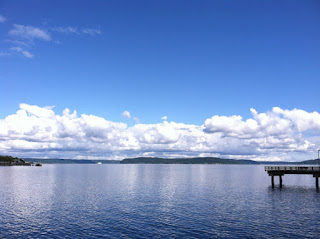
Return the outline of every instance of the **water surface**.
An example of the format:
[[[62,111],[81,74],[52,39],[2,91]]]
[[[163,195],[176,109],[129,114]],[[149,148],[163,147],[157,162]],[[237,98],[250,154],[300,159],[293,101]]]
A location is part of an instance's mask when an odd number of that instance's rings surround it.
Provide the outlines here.
[[[309,175],[287,175],[283,177],[284,187],[271,189],[269,177],[262,166],[252,165],[125,165],[115,164],[113,165],[43,165],[43,167],[0,167],[0,238],[146,238],[237,238],[241,237],[252,238],[277,238],[281,237],[296,238],[301,237],[318,238],[320,234],[320,194],[315,188],[314,178]]]

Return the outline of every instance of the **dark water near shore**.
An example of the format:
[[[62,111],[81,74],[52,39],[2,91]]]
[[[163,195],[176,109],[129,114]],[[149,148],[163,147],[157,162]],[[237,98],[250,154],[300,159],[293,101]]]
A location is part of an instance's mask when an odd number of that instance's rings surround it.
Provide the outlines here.
[[[281,237],[294,238],[320,238],[320,193],[316,191],[314,177],[305,175],[287,175],[283,177],[284,185],[283,189],[270,187],[270,179],[261,165],[45,165],[41,167],[0,167],[0,238],[215,238],[277,238]]]

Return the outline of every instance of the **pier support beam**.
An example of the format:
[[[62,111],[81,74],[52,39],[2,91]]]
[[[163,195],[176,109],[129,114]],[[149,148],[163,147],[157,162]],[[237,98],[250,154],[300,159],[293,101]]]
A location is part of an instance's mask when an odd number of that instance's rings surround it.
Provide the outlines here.
[[[271,176],[271,180],[272,188],[275,186],[274,179],[275,176],[279,176],[279,187],[282,188],[283,186],[282,177],[286,174],[307,174],[311,175],[315,178],[316,188],[319,193],[320,189],[319,182],[320,174],[320,165],[318,166],[276,166],[278,167],[272,166],[266,166],[265,169],[269,176]],[[320,163],[320,159],[319,157],[319,161]],[[319,152],[320,154],[320,149]]]

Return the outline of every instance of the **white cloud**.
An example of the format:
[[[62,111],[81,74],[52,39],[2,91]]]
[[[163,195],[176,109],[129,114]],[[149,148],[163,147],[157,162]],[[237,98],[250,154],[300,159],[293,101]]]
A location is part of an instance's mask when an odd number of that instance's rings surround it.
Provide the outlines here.
[[[135,124],[140,124],[140,122],[139,118],[135,117],[132,117],[130,112],[129,111],[125,111],[121,114],[122,116],[123,117],[129,119],[133,118],[132,119],[137,123]]]
[[[13,45],[17,46],[28,47],[29,45],[27,42],[19,40],[15,40],[7,39],[5,41]]]
[[[6,56],[10,56],[13,54],[9,52],[4,52],[3,50],[1,53],[0,51],[0,56],[4,57]]]
[[[149,125],[143,124],[138,124],[130,128],[129,131],[135,138],[138,142],[146,144],[168,144],[175,143],[179,140],[180,136],[179,130],[176,129],[173,124],[170,124],[166,122],[162,124],[153,124]]]
[[[88,35],[98,35],[102,34],[101,30],[93,28],[83,28],[67,26],[48,27],[48,26],[44,29],[39,27],[23,25],[19,24],[13,24],[12,29],[8,33],[9,39],[5,39],[5,41],[10,43],[12,47],[5,51],[0,52],[0,56],[7,56],[16,55],[9,51],[13,51],[19,53],[28,58],[32,58],[35,56],[25,49],[35,45],[36,40],[42,40],[61,45],[61,41],[57,39],[52,39],[51,34],[61,33],[65,34]],[[0,22],[2,16],[0,14]],[[5,18],[2,19],[4,22]]]
[[[52,27],[51,30],[56,32],[68,34],[88,34],[94,36],[94,35],[98,35],[102,34],[101,30],[100,29],[92,28],[82,28],[82,29],[78,27],[66,26],[59,26],[57,27]]]
[[[45,106],[42,108],[49,110],[50,110],[56,107],[55,105],[51,106]]]
[[[203,125],[192,125],[166,121],[156,124],[139,124],[129,127],[125,123],[113,122],[98,116],[83,114],[79,116],[76,111],[72,112],[66,108],[61,115],[55,113],[52,107],[42,107],[20,103],[20,109],[14,114],[0,120],[0,154],[10,154],[25,157],[101,158],[105,157],[110,159],[145,155],[152,156],[174,157],[199,156],[216,156],[226,158],[237,158],[259,160],[290,160],[294,154],[308,155],[307,159],[312,158],[320,143],[320,121],[318,112],[308,112],[296,109],[292,110],[283,110],[279,108],[273,108],[271,112],[259,113],[251,108],[252,119],[243,120],[241,116],[215,116],[206,120]],[[131,116],[128,111],[125,117]]]
[[[137,117],[133,117],[133,120],[137,123],[135,124],[140,124],[140,119]]]
[[[2,23],[6,21],[7,20],[4,16],[0,15],[0,23]]]
[[[320,126],[320,115],[318,112],[314,112],[310,113],[302,110],[297,109],[289,110],[282,110],[282,109],[278,107],[273,107],[273,112],[279,115],[280,115],[286,120],[294,123],[294,125],[299,132],[301,132],[309,130],[318,130],[319,132]]]
[[[244,121],[241,116],[232,116],[228,117],[224,116],[214,116],[211,118],[206,120],[204,124],[205,131],[209,133],[216,133],[220,132],[226,136],[232,136],[240,138],[248,137],[253,138],[257,138],[269,136],[290,135],[296,133],[301,133],[310,130],[320,130],[320,114],[317,112],[310,113],[302,110],[283,110],[278,107],[275,107],[269,112],[259,114],[255,109],[251,109],[251,111],[253,118]]]
[[[82,29],[81,33],[82,31],[82,33],[92,35],[92,36],[96,35],[100,35],[102,33],[101,30],[97,29],[89,28],[84,28],[86,29]]]
[[[20,25],[18,24],[14,24],[12,29],[9,31],[9,35],[21,38],[30,39],[30,40],[35,39],[39,39],[49,41],[51,40],[51,38],[50,34],[46,31],[37,27]]]
[[[161,120],[167,121],[168,117],[167,116],[163,116],[162,118],[161,116]]]
[[[121,114],[122,116],[122,117],[130,119],[131,117],[131,115],[129,111],[125,111]]]
[[[20,47],[13,47],[11,48],[10,49],[10,50],[15,52],[20,53],[24,56],[28,58],[33,58],[34,55],[29,52],[30,51],[25,50]]]
[[[25,57],[29,58],[33,58],[34,55],[32,54],[28,51],[22,51],[22,53]]]
[[[79,34],[78,29],[75,27],[68,26],[66,27],[58,26],[60,27],[54,27],[53,26],[52,31],[54,31],[62,33],[66,33],[69,34],[67,33]]]

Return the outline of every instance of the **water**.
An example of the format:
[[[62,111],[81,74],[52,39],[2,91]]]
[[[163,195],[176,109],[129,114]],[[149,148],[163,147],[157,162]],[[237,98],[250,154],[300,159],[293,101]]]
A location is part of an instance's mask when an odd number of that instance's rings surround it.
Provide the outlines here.
[[[43,167],[0,167],[0,238],[211,238],[215,237],[224,238],[298,238],[302,237],[319,238],[320,232],[320,194],[315,188],[314,178],[309,175],[287,175],[283,177],[284,187],[271,189],[269,177],[262,166],[249,165],[116,165],[43,165]]]

